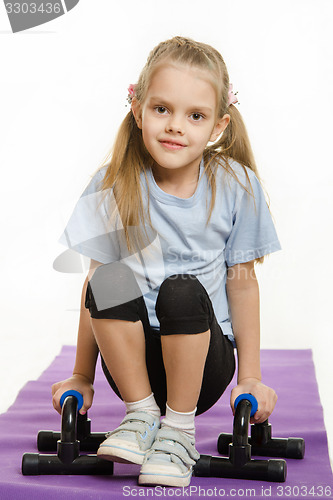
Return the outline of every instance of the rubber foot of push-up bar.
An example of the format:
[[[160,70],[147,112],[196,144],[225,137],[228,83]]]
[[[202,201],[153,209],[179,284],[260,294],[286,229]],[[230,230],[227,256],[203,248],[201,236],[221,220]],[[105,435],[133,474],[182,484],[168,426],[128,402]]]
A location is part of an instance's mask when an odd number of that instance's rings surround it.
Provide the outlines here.
[[[27,453],[23,455],[22,462],[22,474],[25,475],[113,475],[113,462],[111,462],[100,459],[94,455],[83,455],[78,457],[68,464],[63,463],[58,457],[57,455],[45,454],[37,454]]]

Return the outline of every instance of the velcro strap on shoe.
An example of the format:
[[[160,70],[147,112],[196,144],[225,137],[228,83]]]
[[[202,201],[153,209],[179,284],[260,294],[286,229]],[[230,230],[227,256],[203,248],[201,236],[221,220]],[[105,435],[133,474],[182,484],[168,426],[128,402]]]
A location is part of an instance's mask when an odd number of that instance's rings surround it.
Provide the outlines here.
[[[169,428],[168,429],[162,428],[158,432],[156,439],[151,449],[158,451],[169,453],[177,456],[185,463],[189,465],[195,465],[196,461],[200,458],[200,454],[190,442],[182,433],[176,430]],[[181,445],[184,449],[171,445],[166,441],[173,441]]]
[[[143,412],[133,412],[126,415],[119,426],[114,430],[106,434],[107,438],[121,431],[131,431],[143,433],[146,429],[145,424],[148,424],[151,428],[154,424],[155,420],[153,416],[147,413]]]
[[[184,464],[189,465],[195,465],[196,461],[190,458],[186,450],[182,451],[182,450],[173,446],[169,444],[164,441],[160,442],[155,441],[155,442],[150,450],[150,453],[152,450],[161,452],[166,453],[172,456],[176,456],[180,459],[181,459]]]
[[[140,421],[146,423],[147,423],[151,426],[154,424],[155,420],[154,416],[150,414],[149,413],[136,411],[137,412],[131,412],[127,414],[124,418],[121,423],[124,423],[128,421]]]

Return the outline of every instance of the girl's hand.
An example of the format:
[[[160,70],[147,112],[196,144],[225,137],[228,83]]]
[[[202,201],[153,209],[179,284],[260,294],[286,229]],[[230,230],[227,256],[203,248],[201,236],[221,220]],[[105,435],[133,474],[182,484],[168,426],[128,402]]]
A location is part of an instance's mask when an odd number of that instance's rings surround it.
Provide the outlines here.
[[[66,380],[58,382],[52,385],[52,397],[53,405],[56,411],[61,415],[60,399],[63,393],[69,390],[75,390],[81,393],[83,397],[84,402],[82,407],[79,412],[80,414],[84,415],[89,408],[91,407],[93,399],[94,394],[94,390],[93,386],[89,380],[82,375],[76,374]]]
[[[257,399],[258,405],[258,409],[254,416],[250,418],[250,423],[261,423],[268,419],[274,408],[277,400],[277,395],[273,389],[265,385],[259,380],[255,378],[247,378],[240,381],[236,387],[231,392],[230,404],[234,415],[235,414],[234,403],[236,398],[241,394],[246,393],[250,393]]]

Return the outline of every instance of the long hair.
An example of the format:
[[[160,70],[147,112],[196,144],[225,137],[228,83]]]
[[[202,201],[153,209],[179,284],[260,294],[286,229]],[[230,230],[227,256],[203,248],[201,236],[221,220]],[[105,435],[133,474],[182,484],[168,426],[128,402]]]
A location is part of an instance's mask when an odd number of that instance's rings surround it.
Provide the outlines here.
[[[144,102],[152,77],[161,65],[168,62],[174,62],[199,68],[206,71],[216,92],[217,98],[217,119],[222,118],[225,114],[229,114],[231,119],[227,127],[218,141],[207,146],[203,153],[205,171],[211,191],[211,200],[207,220],[208,224],[214,207],[216,196],[216,181],[215,174],[217,168],[223,168],[239,182],[248,194],[252,194],[251,184],[245,167],[252,169],[259,178],[247,131],[240,113],[234,105],[229,105],[228,97],[229,87],[229,75],[224,61],[220,53],[209,45],[195,41],[191,39],[178,36],[161,43],[151,51],[135,87],[135,96],[140,103]],[[141,132],[136,123],[131,110],[126,116],[121,125],[115,140],[114,146],[104,159],[103,164],[108,163],[101,190],[112,190],[116,201],[118,215],[120,217],[126,239],[126,243],[129,251],[133,251],[138,241],[134,235],[140,239],[140,230],[136,232],[133,228],[144,228],[147,222],[151,225],[149,210],[145,213],[140,185],[140,176],[153,166],[154,162],[144,145]],[[228,160],[235,160],[243,167],[247,182],[247,186],[242,185]],[[263,262],[262,257],[255,262]]]

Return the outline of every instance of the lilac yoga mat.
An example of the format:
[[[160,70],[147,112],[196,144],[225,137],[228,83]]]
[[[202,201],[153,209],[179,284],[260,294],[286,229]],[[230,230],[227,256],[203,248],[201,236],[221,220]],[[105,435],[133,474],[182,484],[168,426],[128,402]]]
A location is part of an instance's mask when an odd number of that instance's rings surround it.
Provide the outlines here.
[[[332,473],[329,463],[326,434],[324,426],[322,409],[319,398],[311,352],[310,350],[262,350],[263,381],[275,389],[279,396],[277,406],[270,420],[274,437],[304,437],[306,445],[305,458],[301,460],[287,459],[288,474],[286,483],[272,483],[257,481],[214,478],[193,478],[189,488],[140,487],[136,482],[140,466],[135,465],[115,464],[115,476],[22,476],[21,471],[21,460],[24,452],[37,452],[36,439],[39,430],[60,430],[60,417],[52,408],[50,393],[51,384],[70,376],[76,348],[66,345],[50,366],[37,381],[28,382],[21,391],[12,407],[0,417],[1,462],[0,471],[0,500],[26,500],[85,499],[99,500],[132,497],[189,497],[193,498],[212,497],[226,497],[279,498],[283,497],[300,498],[330,497],[333,493]],[[217,438],[220,432],[232,432],[233,417],[229,405],[230,390],[234,386],[234,382],[214,407],[196,419],[197,447],[201,453],[217,455]],[[92,432],[110,431],[118,425],[124,414],[123,404],[109,387],[99,366],[95,384],[95,400],[88,417],[92,419]]]

